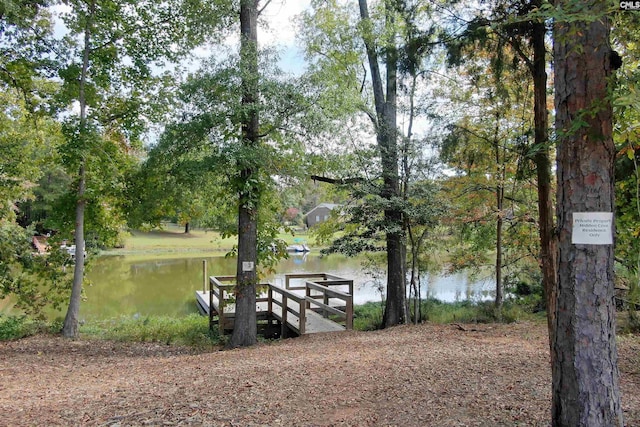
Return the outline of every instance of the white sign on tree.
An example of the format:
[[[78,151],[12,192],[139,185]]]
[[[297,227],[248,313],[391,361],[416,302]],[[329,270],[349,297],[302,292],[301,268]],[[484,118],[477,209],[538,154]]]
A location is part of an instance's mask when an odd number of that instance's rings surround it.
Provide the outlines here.
[[[609,212],[573,212],[572,242],[574,244],[607,245],[613,244],[613,213]]]

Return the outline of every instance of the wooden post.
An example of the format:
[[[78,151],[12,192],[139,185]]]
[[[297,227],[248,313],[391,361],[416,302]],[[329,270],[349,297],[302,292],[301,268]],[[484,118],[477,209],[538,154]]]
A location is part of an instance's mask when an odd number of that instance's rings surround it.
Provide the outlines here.
[[[288,326],[287,321],[287,315],[288,311],[287,304],[287,299],[286,295],[282,294],[282,307],[281,305],[282,311],[281,333],[281,337],[284,338],[287,336],[287,330]]]
[[[347,330],[352,330],[353,328],[353,295],[351,295],[346,302],[346,306],[345,310],[346,314],[346,324],[345,326]]]
[[[301,336],[305,334],[306,324],[306,307],[307,303],[305,298],[305,300],[300,302],[299,305],[299,311],[300,309],[299,318],[299,335]]]
[[[220,286],[218,289],[219,307],[218,313],[219,319],[219,333],[221,337],[224,336],[225,326],[225,317],[224,313],[225,301],[225,297],[224,292],[225,294],[224,286]]]
[[[329,296],[326,291],[323,291],[323,303],[328,306],[329,304]],[[329,313],[327,310],[323,310],[323,316],[324,318],[328,318]]]
[[[207,278],[207,262],[204,258],[202,261],[203,267],[203,293],[206,292]]]
[[[211,279],[209,282],[209,307],[208,311],[209,317],[209,329],[212,333],[213,329],[213,285]]]

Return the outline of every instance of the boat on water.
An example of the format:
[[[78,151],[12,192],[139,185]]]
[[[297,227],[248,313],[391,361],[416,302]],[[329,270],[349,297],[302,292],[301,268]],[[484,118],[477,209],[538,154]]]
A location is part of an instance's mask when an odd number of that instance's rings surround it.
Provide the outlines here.
[[[290,253],[306,253],[311,251],[309,247],[305,244],[296,244],[288,246],[287,246],[286,250]]]

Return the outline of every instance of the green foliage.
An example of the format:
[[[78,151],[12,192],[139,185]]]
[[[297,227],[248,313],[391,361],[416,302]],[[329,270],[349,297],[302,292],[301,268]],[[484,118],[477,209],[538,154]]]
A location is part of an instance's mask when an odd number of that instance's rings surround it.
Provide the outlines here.
[[[39,323],[26,316],[4,316],[0,315],[0,341],[15,340],[34,335],[39,331]]]
[[[614,139],[618,153],[615,166],[616,186],[616,242],[615,251],[616,261],[622,264],[626,270],[636,273],[635,282],[640,285],[640,146],[638,142],[640,138],[640,88],[637,83],[640,78],[640,51],[638,26],[640,21],[637,13],[621,13],[614,16],[615,22],[612,31],[614,47],[622,56],[622,67],[616,71],[615,85],[612,95],[612,102],[614,110]]]
[[[529,271],[527,265],[535,264],[539,253],[539,239],[537,227],[537,185],[531,172],[534,168],[532,158],[534,138],[533,95],[528,68],[520,63],[523,45],[505,45],[499,33],[488,32],[482,40],[471,39],[467,59],[460,71],[461,75],[470,75],[467,83],[449,94],[464,112],[449,128],[449,132],[442,142],[441,159],[457,171],[457,175],[447,179],[443,186],[451,202],[452,209],[447,222],[457,238],[449,240],[452,244],[450,270],[469,269],[479,271],[492,265],[504,277]]]
[[[363,305],[358,305],[354,307],[354,330],[367,331],[380,329],[382,325],[384,306],[381,302],[369,302]]]
[[[134,200],[129,221],[130,225],[157,224],[166,217],[176,216],[184,221],[197,220],[201,225],[216,229],[225,237],[238,234],[236,216],[239,202],[253,210],[257,205],[259,265],[267,269],[272,268],[281,257],[286,256],[285,245],[279,238],[279,215],[285,209],[276,195],[279,182],[301,179],[306,172],[303,142],[299,134],[305,127],[306,113],[313,107],[305,91],[304,82],[284,75],[273,65],[273,59],[267,52],[260,55],[261,77],[259,81],[260,102],[248,107],[242,103],[243,68],[238,57],[231,55],[224,61],[210,60],[200,70],[189,77],[181,87],[179,96],[183,110],[177,119],[170,123],[139,172],[135,175]],[[247,114],[255,109],[260,116],[260,141],[250,144],[244,143],[241,130]]]
[[[512,302],[518,305],[528,312],[537,313],[546,310],[546,302],[544,296],[544,291],[540,269],[535,263],[528,265],[522,265],[520,269],[508,275],[504,280],[505,291]]]
[[[41,83],[41,78],[52,74],[56,71],[55,50],[52,38],[52,23],[48,0],[3,0],[0,4],[0,37],[3,41],[0,47],[0,85],[3,89],[10,88],[19,92],[26,108],[30,113],[45,114],[50,107],[49,102],[51,94]]]
[[[498,312],[493,302],[487,301],[479,302],[467,301],[451,303],[445,303],[435,299],[429,299],[423,303],[421,310],[423,317],[423,321],[445,324],[448,323],[491,323],[496,322],[511,323],[526,319],[533,317],[516,304],[507,302],[503,305],[502,310]]]
[[[107,135],[103,136],[95,134],[90,144],[84,138],[80,138],[86,142],[75,145],[85,158],[91,158],[91,162],[86,162],[85,171],[86,189],[83,199],[86,205],[85,226],[87,230],[85,238],[88,246],[98,248],[112,247],[119,241],[121,228],[125,222],[124,209],[124,200],[126,192],[126,179],[134,164],[134,160],[121,145],[119,139],[113,135]],[[69,240],[76,225],[77,187],[77,177],[62,194],[58,194],[55,200],[51,200],[49,205],[52,210],[47,217],[47,227],[60,231]],[[74,138],[68,138],[66,146],[61,149],[69,155],[75,149],[70,147]],[[78,166],[79,157],[72,154],[69,160],[73,166]],[[71,176],[76,175],[72,166],[68,170]]]
[[[535,321],[544,319],[543,314],[533,314],[528,308],[510,301],[506,301],[499,314],[496,310],[495,305],[491,302],[479,302],[467,301],[448,303],[432,298],[422,301],[421,309],[422,317],[421,322],[425,321],[439,324],[462,323],[511,323],[526,320],[531,320]],[[354,329],[364,331],[376,330],[381,328],[382,322],[383,303],[371,302],[354,307]],[[413,310],[413,301],[409,301],[409,305]]]
[[[159,317],[126,317],[82,325],[80,331],[85,336],[118,341],[143,342],[155,342],[170,345],[182,345],[200,348],[217,347],[221,343],[216,327],[213,331],[209,331],[208,317],[195,314],[181,318]]]
[[[66,251],[53,247],[50,253],[46,255],[35,254],[31,244],[33,233],[11,222],[0,220],[0,298],[11,297],[18,309],[38,319],[43,319],[45,315],[45,309],[49,307],[58,308],[64,302],[70,287],[70,274],[72,270],[72,261]]]
[[[34,189],[42,173],[41,169],[47,162],[51,161],[51,154],[60,141],[60,135],[58,127],[50,120],[42,119],[27,112],[24,102],[18,98],[14,90],[9,89],[0,92],[0,102],[4,107],[0,113],[0,218],[14,218],[18,203],[26,201],[33,198]]]

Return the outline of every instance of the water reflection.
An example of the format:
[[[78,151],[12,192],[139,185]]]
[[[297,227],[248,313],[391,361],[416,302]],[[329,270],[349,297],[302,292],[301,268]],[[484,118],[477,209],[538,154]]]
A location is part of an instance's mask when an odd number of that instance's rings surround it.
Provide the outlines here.
[[[126,315],[160,315],[179,316],[196,311],[194,292],[203,287],[202,258],[182,258],[141,261],[135,258],[123,256],[111,256],[97,259],[88,275],[91,285],[86,290],[87,299],[81,306],[81,317],[88,319],[104,319]],[[335,255],[324,257],[312,253],[303,255],[296,255],[280,262],[276,269],[277,275],[265,278],[277,284],[283,283],[284,273],[324,272],[354,280],[354,303],[359,304],[369,301],[381,301],[381,296],[368,276],[363,273],[359,259]],[[479,300],[494,298],[494,285],[487,281],[473,282],[463,273],[447,276],[432,275],[424,279],[421,293],[423,297],[434,297],[444,301]],[[206,257],[209,275],[235,275],[236,258]]]

